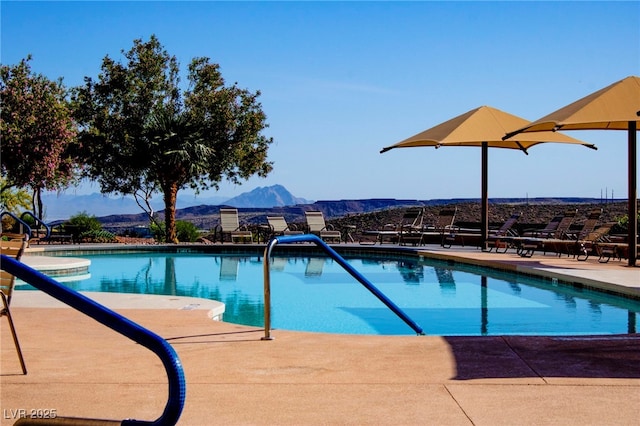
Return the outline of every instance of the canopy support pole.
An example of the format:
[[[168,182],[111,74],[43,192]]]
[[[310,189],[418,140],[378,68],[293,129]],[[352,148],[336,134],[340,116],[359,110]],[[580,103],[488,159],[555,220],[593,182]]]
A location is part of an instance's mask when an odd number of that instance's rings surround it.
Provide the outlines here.
[[[635,121],[629,121],[628,124],[628,246],[628,266],[636,266],[636,261],[638,253],[637,248],[637,233],[638,235],[637,222],[638,211],[637,204],[637,166],[636,162],[637,154],[637,128]]]
[[[481,153],[482,158],[481,183],[482,186],[481,191],[482,195],[481,206],[481,250],[487,250],[488,230],[488,142],[482,142]]]

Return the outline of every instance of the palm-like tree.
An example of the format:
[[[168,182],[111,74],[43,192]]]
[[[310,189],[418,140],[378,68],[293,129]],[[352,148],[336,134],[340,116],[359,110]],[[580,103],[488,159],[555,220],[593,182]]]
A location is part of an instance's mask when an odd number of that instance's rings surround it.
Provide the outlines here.
[[[151,147],[150,151],[138,153],[139,158],[150,166],[146,168],[146,184],[159,187],[163,194],[165,206],[165,216],[166,238],[167,242],[177,242],[175,226],[176,201],[178,191],[188,185],[197,190],[197,183],[194,183],[194,177],[207,177],[207,159],[212,155],[212,148],[205,144],[198,126],[194,124],[186,112],[176,111],[168,107],[164,107],[152,114],[147,126],[146,135],[148,142],[145,148]]]

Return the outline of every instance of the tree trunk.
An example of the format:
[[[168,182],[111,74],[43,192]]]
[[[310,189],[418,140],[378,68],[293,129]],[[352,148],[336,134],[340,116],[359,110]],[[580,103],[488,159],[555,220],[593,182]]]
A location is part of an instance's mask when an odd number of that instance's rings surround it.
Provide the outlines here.
[[[170,243],[178,243],[175,224],[176,206],[178,187],[176,183],[172,183],[167,185],[163,185],[163,189],[165,206],[165,219],[166,241]]]
[[[34,187],[33,189],[32,204],[33,212],[36,218],[42,221],[44,220],[43,216],[44,216],[42,199],[41,192],[41,187]]]

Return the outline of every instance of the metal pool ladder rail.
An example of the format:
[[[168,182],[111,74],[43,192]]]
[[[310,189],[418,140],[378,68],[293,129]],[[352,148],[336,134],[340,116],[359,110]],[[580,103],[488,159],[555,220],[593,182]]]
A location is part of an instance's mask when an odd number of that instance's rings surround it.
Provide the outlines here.
[[[8,256],[2,255],[1,260],[2,269],[90,317],[152,351],[160,358],[165,368],[168,378],[168,401],[161,416],[156,421],[141,421],[130,419],[121,420],[120,425],[176,425],[183,410],[186,390],[185,379],[182,365],[174,349],[161,337],[113,311],[77,292],[60,284],[51,278]],[[59,423],[53,420],[40,422],[33,421],[34,424],[105,424],[114,422],[107,420],[103,421],[90,419],[74,419],[75,423],[64,423],[63,418],[59,418]],[[22,424],[32,424],[26,421]]]
[[[333,259],[388,307],[410,327],[419,335],[424,335],[423,329],[410,318],[396,305],[380,291],[332,248],[316,235],[310,234],[301,234],[303,235],[278,236],[271,239],[267,245],[264,252],[263,268],[264,274],[264,321],[265,335],[261,340],[272,340],[271,333],[271,307],[270,274],[270,260],[272,251],[278,243],[285,244],[303,242],[310,242],[314,243],[321,248]]]

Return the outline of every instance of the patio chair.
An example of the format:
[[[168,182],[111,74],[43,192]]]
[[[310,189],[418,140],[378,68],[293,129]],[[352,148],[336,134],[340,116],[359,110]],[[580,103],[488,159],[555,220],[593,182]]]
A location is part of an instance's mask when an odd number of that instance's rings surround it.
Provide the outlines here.
[[[444,208],[440,210],[438,216],[432,224],[425,226],[424,231],[422,231],[422,237],[423,239],[436,236],[440,239],[440,245],[446,248],[450,248],[456,238],[456,234],[460,229],[454,225],[455,219],[457,212],[457,207],[452,208]]]
[[[555,232],[563,218],[564,214],[557,214],[547,223],[543,229],[526,229],[521,232],[521,237],[525,238],[529,237],[533,238],[537,237],[541,235],[547,235]]]
[[[617,258],[620,262],[623,258],[628,260],[629,254],[629,247],[628,242],[617,242],[609,241],[605,238],[593,243],[593,250],[599,257],[598,261],[601,263],[608,263],[611,258]],[[638,244],[636,249],[640,250],[640,244]]]
[[[489,253],[494,247],[497,253],[502,249],[502,253],[505,253],[511,245],[510,239],[517,236],[517,233],[512,229],[519,219],[521,215],[521,212],[517,212],[512,214],[503,224],[498,230],[489,230],[489,234],[487,237],[488,249]]]
[[[245,227],[240,225],[239,221],[238,210],[234,208],[220,208],[220,230],[221,242],[224,242],[225,236],[228,235],[232,243],[240,242],[253,241],[253,233]]]
[[[398,228],[399,232],[399,236],[398,241],[400,245],[405,245],[410,242],[413,246],[421,244],[422,240],[422,235],[424,216],[424,207],[416,207],[414,208],[408,208],[405,212]]]
[[[576,242],[578,249],[576,256],[578,261],[586,261],[590,254],[594,252],[599,255],[598,261],[601,263],[607,263],[612,256],[617,253],[611,248],[615,247],[615,243],[609,242],[609,234],[613,226],[617,224],[617,222],[608,222],[598,227],[581,239]]]
[[[574,210],[568,209],[563,214],[555,216],[542,230],[528,230],[522,233],[524,237],[545,238],[562,238],[571,226],[577,214],[577,209]]]
[[[577,232],[566,231],[564,236],[569,239],[578,240],[583,239],[592,232],[594,231],[599,221],[603,211],[603,209],[593,209],[587,216],[583,224],[581,229]]]
[[[581,228],[577,231],[572,232],[568,230],[559,238],[551,238],[543,240],[541,243],[545,255],[547,251],[554,251],[560,256],[563,254],[572,255],[576,256],[578,244],[574,243],[584,240],[594,231],[602,213],[602,209],[597,209],[590,212],[587,216]]]
[[[384,225],[381,229],[368,230],[364,230],[360,232],[359,239],[359,244],[364,245],[374,245],[379,242],[381,244],[386,243],[384,242],[394,243],[398,242],[399,236],[399,232],[397,229],[397,225],[389,223]]]
[[[528,230],[524,232],[522,237],[511,238],[511,242],[516,245],[518,254],[522,257],[531,257],[536,250],[544,247],[544,241],[553,238],[557,240],[566,238],[566,234],[569,230],[577,214],[577,210],[567,210],[561,215],[555,216],[547,225],[543,230]]]
[[[319,211],[305,211],[305,215],[307,224],[308,232],[316,235],[325,241],[336,241],[340,243],[342,239],[341,232],[336,230],[330,225],[326,225],[323,213]]]
[[[6,316],[8,320],[14,343],[22,369],[23,374],[28,374],[15,328],[10,309],[10,304],[15,284],[15,277],[4,270],[0,270],[0,293],[3,305],[0,312],[0,316]],[[20,260],[27,245],[27,238],[15,239],[0,242],[0,253],[18,260]]]
[[[586,261],[590,254],[594,254],[598,255],[598,263],[608,263],[612,257],[616,258],[620,260],[624,257],[628,257],[628,243],[616,241],[609,235],[610,231],[618,222],[608,222],[597,228],[580,242],[582,249],[578,257],[578,260]]]
[[[303,232],[295,229],[294,225],[289,225],[283,216],[267,216],[267,221],[270,228],[270,232],[272,236],[289,235],[296,235],[303,234]]]
[[[362,232],[360,244],[374,244],[378,241],[381,245],[386,242],[405,244],[410,242],[415,245],[421,243],[424,215],[424,207],[413,207],[405,210],[398,224],[391,223],[384,225],[383,229],[377,230],[367,230]]]

